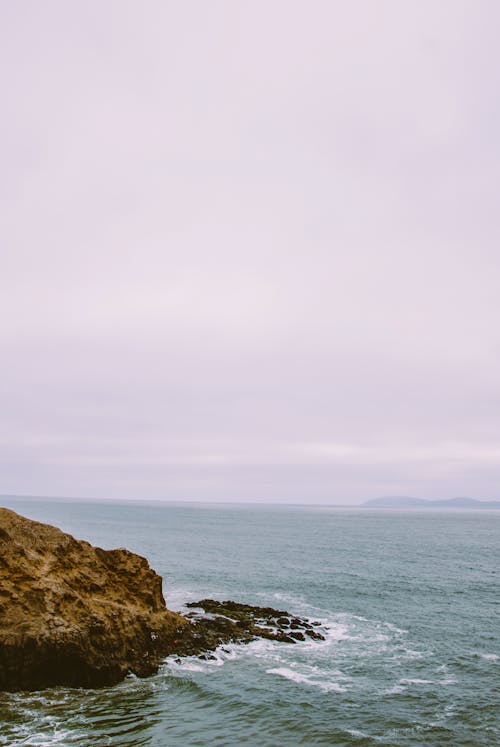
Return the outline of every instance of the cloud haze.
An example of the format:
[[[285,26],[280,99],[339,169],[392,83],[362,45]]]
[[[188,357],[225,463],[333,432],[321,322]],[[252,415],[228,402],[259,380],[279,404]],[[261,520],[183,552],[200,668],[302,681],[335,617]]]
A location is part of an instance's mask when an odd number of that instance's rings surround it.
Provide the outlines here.
[[[20,2],[0,4],[0,73],[2,89],[1,260],[0,490],[6,493],[207,500],[355,502],[381,494],[412,494],[436,499],[466,494],[485,499],[499,498],[500,470],[500,296],[499,292],[500,62],[497,39],[500,7],[495,1],[421,0],[162,2],[158,1]]]

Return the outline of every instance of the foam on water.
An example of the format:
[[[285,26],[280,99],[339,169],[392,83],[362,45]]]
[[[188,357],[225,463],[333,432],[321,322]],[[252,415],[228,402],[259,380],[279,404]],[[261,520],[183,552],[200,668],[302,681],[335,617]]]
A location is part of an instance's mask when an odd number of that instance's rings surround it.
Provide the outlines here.
[[[382,689],[381,693],[383,694],[381,695],[397,695],[401,694],[405,692],[407,688],[401,684],[397,684],[392,687],[387,689]]]
[[[357,739],[368,740],[378,742],[382,741],[381,737],[371,735],[366,732],[360,730],[354,729],[347,729],[346,732]]]
[[[420,679],[416,678],[404,678],[400,680],[400,683],[404,685],[420,685],[433,684],[433,680]]]
[[[226,662],[234,660],[244,655],[244,644],[224,644],[206,655],[184,657],[180,658],[175,655],[171,655],[164,660],[164,666],[163,670],[173,675],[182,674],[189,672],[193,672],[208,673],[215,668],[223,666]]]
[[[304,597],[288,593],[282,592],[274,592],[272,595],[273,600],[281,604],[286,605],[290,605],[297,609],[315,609],[315,610],[319,608],[317,608],[307,602]],[[258,595],[261,597],[267,596],[261,593]]]
[[[320,679],[317,673],[309,675],[293,669],[285,667],[279,667],[266,670],[268,674],[278,675],[300,685],[304,685],[318,687],[325,692],[334,692],[341,693],[346,692],[347,688],[329,680]]]
[[[174,586],[169,589],[167,594],[165,594],[165,599],[168,609],[175,611],[186,611],[185,605],[187,602],[196,601],[197,599],[195,592],[190,588]]]

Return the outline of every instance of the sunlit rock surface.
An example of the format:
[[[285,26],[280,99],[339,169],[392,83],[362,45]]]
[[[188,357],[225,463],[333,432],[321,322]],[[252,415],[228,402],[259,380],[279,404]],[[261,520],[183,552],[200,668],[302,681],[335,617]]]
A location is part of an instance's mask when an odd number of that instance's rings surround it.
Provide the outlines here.
[[[186,622],[181,616],[167,610],[162,592],[162,579],[149,566],[147,560],[124,549],[106,551],[74,538],[54,527],[29,520],[7,509],[0,508],[0,690],[37,689],[61,684],[90,687],[116,683],[130,672],[143,676],[154,672],[164,655],[170,652],[176,633]]]

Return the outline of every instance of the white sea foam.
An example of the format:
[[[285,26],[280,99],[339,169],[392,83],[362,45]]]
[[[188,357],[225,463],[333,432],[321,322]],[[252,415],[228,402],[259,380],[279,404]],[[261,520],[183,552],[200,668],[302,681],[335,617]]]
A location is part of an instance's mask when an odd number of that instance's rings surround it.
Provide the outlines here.
[[[445,664],[436,667],[435,672],[443,676],[441,680],[437,680],[437,684],[444,686],[450,685],[457,684],[458,680],[453,676],[451,676],[449,672],[449,667]]]
[[[244,653],[245,655],[259,659],[272,657],[276,658],[276,654],[283,648],[283,645],[269,639],[262,639],[260,638],[248,644],[241,644],[241,648],[244,648]]]
[[[354,729],[346,729],[347,733],[355,737],[365,739],[369,739],[377,742],[382,740],[382,738],[377,736],[374,736],[360,730]]]
[[[404,678],[400,680],[401,684],[433,684],[433,680],[414,678]]]
[[[33,724],[32,722],[24,728],[20,726],[17,736],[13,735],[10,737],[8,742],[4,742],[0,741],[0,745],[5,745],[5,747],[19,747],[23,746],[36,747],[52,747],[55,745],[62,745],[64,747],[81,739],[85,739],[86,733],[82,731],[79,733],[61,728],[54,728],[50,735],[45,732],[33,731]]]
[[[277,592],[272,594],[272,598],[279,602],[283,602],[296,608],[306,608],[310,610],[315,610],[319,608],[313,606],[306,602],[303,597],[285,593]]]
[[[435,655],[430,651],[420,651],[409,648],[402,646],[398,646],[393,652],[390,658],[399,665],[406,661],[417,660],[423,659]]]
[[[177,611],[188,611],[185,605],[190,602],[197,601],[202,598],[198,592],[186,587],[174,587],[169,589],[168,593],[165,597],[168,608]],[[202,596],[206,598],[212,596],[218,596],[210,594],[206,589]]]
[[[327,644],[328,643],[336,642],[351,639],[351,638],[348,634],[348,628],[346,625],[335,623],[337,624],[326,625],[322,627],[321,631],[325,636]]]
[[[370,630],[377,631],[383,630],[392,634],[401,635],[407,633],[407,630],[399,628],[390,622],[370,619],[350,613],[346,612],[344,613],[337,613],[334,615],[334,619],[341,620],[357,625],[359,623],[361,628],[366,628],[367,626]]]
[[[427,685],[434,684],[433,680],[424,679],[416,678],[401,678],[394,686],[383,691],[383,694],[388,695],[400,694],[406,691],[410,685]],[[438,684],[444,684],[442,681]]]
[[[407,687],[400,684],[397,684],[390,688],[383,691],[382,692],[383,695],[391,695],[400,694],[406,691]]]
[[[163,660],[169,674],[182,674],[188,672],[195,672],[208,673],[215,668],[223,666],[226,662],[241,657],[245,652],[245,644],[226,644],[209,653],[206,658],[201,658],[197,656],[179,657],[176,655],[172,655]]]
[[[220,667],[226,662],[215,654],[213,659],[200,659],[197,657],[184,657],[180,659],[173,659],[169,658],[165,660],[170,674],[190,672],[206,672],[215,667]]]
[[[352,656],[354,648],[356,657],[371,657],[383,654],[387,655],[392,649],[396,657],[411,658],[413,653],[406,653],[410,650],[404,646],[399,652],[395,649],[407,631],[403,630],[388,622],[376,620],[370,620],[366,618],[348,613],[338,613],[327,618],[321,620],[327,629],[326,634],[327,643],[342,643],[346,645],[336,651],[339,656]],[[420,652],[414,652],[420,657]]]
[[[340,683],[329,681],[331,680],[314,679],[314,675],[308,675],[287,667],[279,667],[266,670],[267,674],[273,674],[278,675],[298,684],[317,687],[326,692],[333,692],[342,693],[347,691],[347,688],[339,684]]]
[[[321,652],[326,645],[336,640],[335,631],[332,637],[323,642],[307,641],[288,646],[265,639],[259,639],[244,647],[248,655],[258,660],[262,660],[267,674],[280,676],[297,684],[319,688],[324,692],[346,692],[352,679],[343,673],[340,669],[332,667],[332,661],[330,656],[326,666],[312,664],[313,658],[310,647],[316,647],[317,652]]]
[[[443,679],[437,681],[437,685],[456,685],[458,681],[455,677],[451,676],[447,664],[441,664],[441,666],[437,667],[435,671],[442,675]]]

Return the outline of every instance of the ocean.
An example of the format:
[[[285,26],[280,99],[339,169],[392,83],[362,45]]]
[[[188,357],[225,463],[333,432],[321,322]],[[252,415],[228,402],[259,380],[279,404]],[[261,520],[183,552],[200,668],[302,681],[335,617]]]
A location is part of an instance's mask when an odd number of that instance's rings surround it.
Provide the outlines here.
[[[157,747],[295,747],[299,745],[434,747],[494,746],[500,744],[500,626],[499,565],[500,512],[409,512],[318,507],[131,503],[3,499],[3,505],[105,548],[124,547],[147,557],[154,569],[163,576],[168,608],[182,611],[184,603],[205,597],[278,607],[322,623],[328,630],[326,642],[309,641],[292,645],[260,640],[247,645],[226,646],[213,660],[167,660],[156,675],[147,679],[129,678],[114,688],[87,691],[61,688],[33,693],[0,694],[0,746]]]

